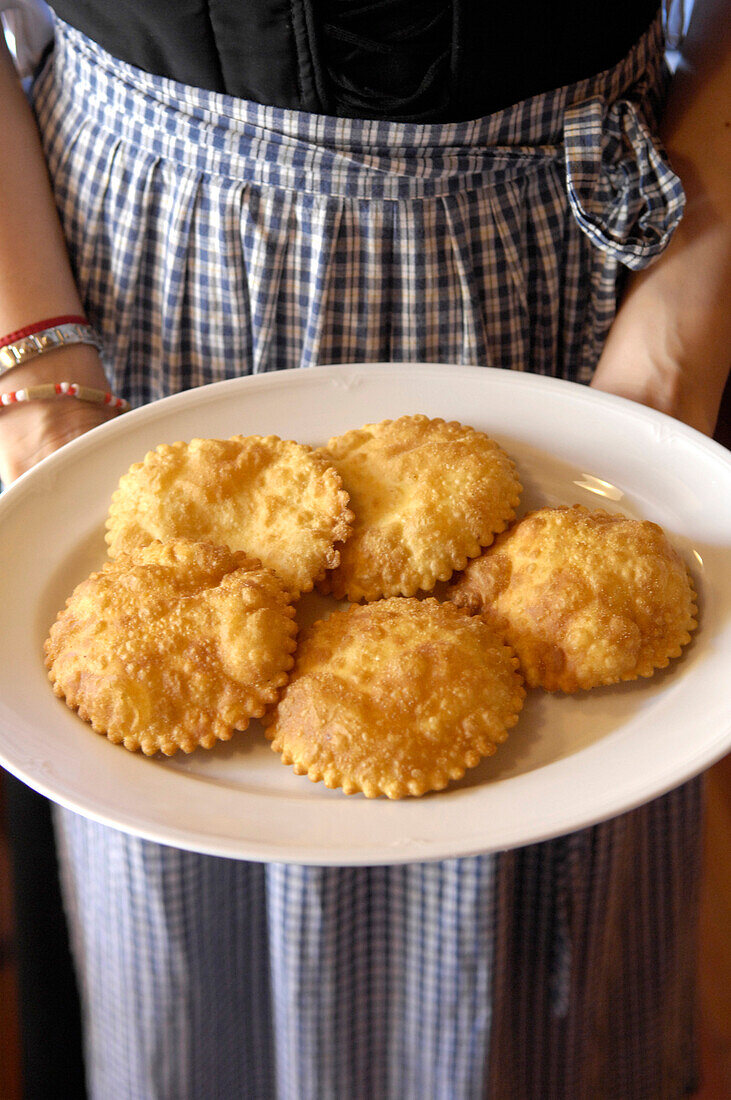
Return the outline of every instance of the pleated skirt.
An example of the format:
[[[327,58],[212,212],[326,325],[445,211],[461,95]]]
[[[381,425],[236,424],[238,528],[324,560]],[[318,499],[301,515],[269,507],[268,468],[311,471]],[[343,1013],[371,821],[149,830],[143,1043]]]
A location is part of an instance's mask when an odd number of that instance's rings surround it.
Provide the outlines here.
[[[683,192],[653,133],[665,82],[659,21],[616,68],[476,121],[427,125],[337,119],[270,108],[176,84],[121,63],[60,22],[54,48],[34,87],[34,103],[74,268],[89,316],[102,334],[111,386],[134,404],[235,375],[340,362],[426,361],[497,366],[589,382],[615,309],[622,274],[659,256],[683,212]],[[647,806],[571,836],[506,853],[395,867],[332,868],[226,860],[157,845],[58,809],[55,814],[63,888],[83,1006],[88,1089],[95,1099],[375,1100],[608,1098],[673,1100],[694,1085],[694,979],[703,788],[695,781]]]

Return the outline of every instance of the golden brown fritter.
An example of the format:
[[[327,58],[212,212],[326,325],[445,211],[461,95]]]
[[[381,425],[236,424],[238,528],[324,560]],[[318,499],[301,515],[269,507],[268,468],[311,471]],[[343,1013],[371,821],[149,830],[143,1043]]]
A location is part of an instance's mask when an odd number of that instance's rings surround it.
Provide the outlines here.
[[[157,541],[129,555],[123,554],[81,583],[74,591],[52,627],[46,645],[46,661],[56,694],[109,740],[148,755],[213,747],[217,740],[227,740],[275,702],[293,664],[296,628],[294,609],[278,575],[242,553],[204,543],[180,541],[163,544]]]
[[[295,772],[350,794],[361,791],[369,798],[384,794],[393,799],[441,789],[492,753],[518,719],[525,694],[513,651],[479,618],[436,600],[394,597],[367,605],[355,605],[313,625],[302,637],[291,678],[276,709],[265,720],[272,747]]]
[[[658,525],[576,505],[535,510],[505,532],[451,584],[448,598],[473,612],[478,612],[503,633],[515,650],[528,685],[566,693],[648,676],[679,655],[696,625],[695,593],[687,568]]]
[[[124,474],[112,499],[107,525],[107,541],[111,558],[156,540],[184,538],[208,542],[243,551],[279,573],[293,597],[312,589],[315,580],[340,561],[335,544],[348,539],[352,517],[340,478],[331,465],[305,445],[271,436],[236,436],[228,440],[195,439],[188,443],[162,444]]]
[[[353,534],[341,550],[340,565],[326,576],[322,588],[338,598],[371,601],[385,595],[413,595],[419,590],[430,591],[438,580],[447,580],[455,569],[461,569],[514,518],[521,491],[514,463],[496,443],[483,433],[458,423],[414,415],[367,425],[330,440],[320,453],[339,470],[355,517]]]

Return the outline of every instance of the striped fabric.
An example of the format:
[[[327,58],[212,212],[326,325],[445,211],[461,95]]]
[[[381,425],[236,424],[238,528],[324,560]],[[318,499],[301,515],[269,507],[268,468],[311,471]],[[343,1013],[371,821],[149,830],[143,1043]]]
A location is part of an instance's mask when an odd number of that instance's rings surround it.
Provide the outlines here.
[[[472,123],[424,125],[338,120],[266,108],[175,84],[121,64],[60,23],[54,52],[35,86],[35,102],[55,190],[86,309],[105,340],[112,388],[136,403],[232,375],[335,362],[409,360],[496,365],[588,381],[613,316],[620,274],[658,256],[683,211],[682,190],[651,134],[664,80],[659,22],[616,69]],[[215,859],[138,840],[61,810],[56,813],[65,894],[85,1010],[89,1085],[95,1100],[229,1100],[390,1100],[600,1098],[673,1100],[693,1081],[693,950],[700,843],[700,785],[694,783],[641,810],[579,834],[507,854],[389,868],[336,869]]]

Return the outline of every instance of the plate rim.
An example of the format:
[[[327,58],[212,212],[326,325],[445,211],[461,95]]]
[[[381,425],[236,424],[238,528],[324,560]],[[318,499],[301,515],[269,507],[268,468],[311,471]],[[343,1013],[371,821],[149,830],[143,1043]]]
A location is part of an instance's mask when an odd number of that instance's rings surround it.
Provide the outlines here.
[[[0,494],[0,518],[7,497],[30,478],[72,453],[96,445],[99,436],[126,432],[128,423],[143,423],[148,419],[156,419],[162,407],[173,410],[201,399],[214,399],[219,394],[245,386],[253,389],[261,387],[316,384],[323,378],[331,377],[337,381],[344,371],[416,373],[463,371],[492,384],[502,384],[516,388],[523,386],[532,389],[540,387],[565,393],[578,401],[585,401],[592,405],[601,403],[621,414],[623,418],[645,423],[655,422],[674,435],[712,455],[731,468],[731,452],[718,442],[672,416],[633,400],[564,378],[496,367],[436,362],[372,362],[315,365],[308,368],[289,368],[214,381],[152,400],[83,433],[40,461],[16,480]]]
[[[130,432],[129,425],[143,425],[148,420],[158,421],[163,409],[166,415],[201,400],[218,400],[239,389],[291,387],[294,375],[297,384],[319,386],[331,379],[348,389],[345,371],[361,374],[424,373],[461,371],[484,380],[486,385],[506,385],[518,392],[523,387],[566,394],[575,401],[606,406],[623,419],[654,425],[668,438],[682,438],[731,472],[731,454],[720,444],[668,416],[625,399],[563,379],[492,368],[431,363],[360,363],[319,366],[309,370],[293,369],[217,381],[154,401],[80,436],[37,464],[0,495],[0,524],[11,509],[22,504],[23,498],[53,470],[81,462],[86,454],[102,448],[107,437]],[[288,847],[285,857],[280,843],[248,840],[246,853],[241,851],[241,839],[220,837],[209,842],[200,837],[193,846],[186,830],[173,825],[149,827],[131,820],[121,821],[119,813],[107,816],[100,810],[91,814],[74,799],[8,758],[0,731],[0,765],[56,803],[110,827],[176,847],[234,858],[322,865],[343,865],[343,854],[311,850],[297,857]],[[404,851],[377,854],[369,850],[352,854],[348,866],[388,864],[449,858],[538,842],[568,832],[564,823],[557,828],[537,828],[522,839],[493,847],[467,845],[457,853],[432,846],[428,852],[419,851],[419,843],[406,844]],[[686,771],[680,781],[669,776],[664,786],[654,789],[653,798],[698,775],[728,751],[731,718],[729,714],[728,729],[709,741],[693,769]],[[599,809],[594,817],[583,815],[579,826],[572,826],[568,831],[589,826],[649,801],[641,796],[608,813]],[[543,775],[562,763],[560,759],[541,766]],[[517,775],[510,782],[525,778]],[[590,752],[593,745],[581,751]]]

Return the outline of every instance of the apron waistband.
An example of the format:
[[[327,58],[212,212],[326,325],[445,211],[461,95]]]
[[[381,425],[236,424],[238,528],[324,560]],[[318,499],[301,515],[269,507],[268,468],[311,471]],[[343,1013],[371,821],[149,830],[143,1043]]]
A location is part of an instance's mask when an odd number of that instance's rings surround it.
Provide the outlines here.
[[[57,20],[55,49],[49,60],[57,90],[80,125],[98,126],[137,147],[141,154],[201,174],[237,180],[246,185],[280,188],[319,197],[335,196],[354,201],[411,201],[442,197],[516,181],[549,162],[565,166],[565,185],[573,215],[595,246],[613,253],[628,267],[642,267],[662,250],[682,215],[684,200],[681,183],[668,165],[647,121],[665,80],[662,25],[660,15],[620,64],[591,78],[531,98],[485,118],[461,123],[423,124],[336,118],[265,106],[154,76],[116,59],[79,32]]]

